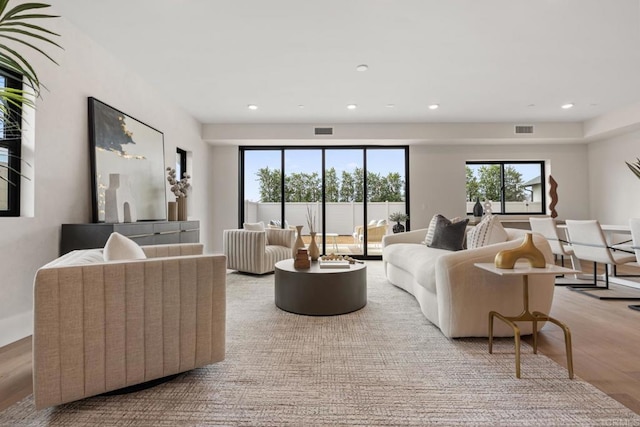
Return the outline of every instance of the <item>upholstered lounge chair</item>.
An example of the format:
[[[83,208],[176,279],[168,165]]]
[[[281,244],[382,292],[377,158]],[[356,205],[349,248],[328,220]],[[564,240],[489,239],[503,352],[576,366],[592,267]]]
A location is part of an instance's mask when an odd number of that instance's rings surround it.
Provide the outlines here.
[[[239,229],[223,230],[223,250],[227,258],[227,269],[256,274],[262,274],[273,272],[275,263],[293,257],[293,249],[296,231],[288,229],[275,229],[267,228],[263,231],[258,231]]]
[[[34,282],[33,389],[36,409],[73,401],[176,374],[223,360],[225,356],[226,280],[225,257],[221,255],[203,255],[203,245],[198,244],[142,246],[146,258],[106,262],[101,249],[79,250],[68,253],[39,269]]]

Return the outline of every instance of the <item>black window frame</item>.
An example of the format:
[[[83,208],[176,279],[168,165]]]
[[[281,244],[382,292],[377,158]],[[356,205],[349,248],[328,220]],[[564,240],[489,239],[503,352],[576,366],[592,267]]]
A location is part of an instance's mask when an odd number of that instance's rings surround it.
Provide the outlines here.
[[[325,180],[326,172],[325,151],[330,150],[362,150],[363,160],[363,194],[367,195],[367,152],[371,150],[384,149],[396,149],[404,151],[405,201],[405,212],[410,213],[410,195],[409,146],[405,145],[392,146],[384,145],[355,145],[333,146],[312,145],[308,146],[288,145],[250,146],[239,146],[238,163],[239,172],[238,177],[238,228],[242,228],[245,216],[244,202],[245,196],[245,166],[245,153],[251,151],[280,151],[281,163],[281,207],[280,212],[282,225],[284,224],[286,200],[285,193],[285,176],[286,166],[285,151],[290,150],[321,150],[322,164],[322,188],[321,192],[322,206],[322,220],[319,230],[326,230],[326,184]],[[365,244],[363,254],[353,254],[353,258],[376,260],[382,259],[382,255],[369,255],[367,246]],[[368,220],[368,199],[366,195],[363,203],[363,217]],[[326,254],[326,240],[323,239],[320,250],[322,254]],[[405,223],[406,231],[411,231],[411,223],[409,219]],[[364,227],[364,240],[367,241],[367,227]]]
[[[21,179],[22,178],[21,167],[22,129],[21,131],[22,117],[22,106],[9,103],[7,105],[10,115],[9,121],[13,124],[7,127],[7,121],[4,122],[3,130],[0,134],[0,148],[7,149],[8,153],[7,183],[7,209],[0,209],[0,216],[5,217],[15,217],[20,216],[20,201]],[[6,79],[6,83],[5,87],[19,90],[23,89],[22,77],[17,74],[0,67],[0,74]]]
[[[501,199],[500,197],[501,212],[493,212],[494,214],[503,215],[533,215],[546,214],[546,191],[547,191],[545,179],[546,175],[545,168],[545,161],[541,160],[492,160],[488,161],[466,161],[464,166],[473,165],[500,165],[501,187]],[[506,165],[512,165],[514,164],[536,164],[540,166],[541,196],[541,211],[515,212],[506,212],[505,189],[505,175],[504,171]],[[473,215],[473,211],[469,211],[466,215]],[[466,177],[465,179],[465,187],[466,185]]]
[[[176,149],[176,153],[179,157],[180,159],[179,164],[180,162],[180,176],[178,177],[178,181],[182,179],[185,173],[189,173],[187,171],[187,151],[177,147]]]

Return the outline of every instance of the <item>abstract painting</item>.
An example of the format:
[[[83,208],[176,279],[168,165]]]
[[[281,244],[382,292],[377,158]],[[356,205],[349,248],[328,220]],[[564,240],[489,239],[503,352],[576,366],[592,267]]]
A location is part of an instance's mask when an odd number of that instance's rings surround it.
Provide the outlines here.
[[[164,160],[164,137],[163,133],[90,96],[88,100],[89,114],[89,135],[92,164],[92,176],[93,222],[103,222],[105,218],[105,192],[109,184],[109,174],[126,174],[130,183],[137,212],[137,220],[166,220],[166,194]]]

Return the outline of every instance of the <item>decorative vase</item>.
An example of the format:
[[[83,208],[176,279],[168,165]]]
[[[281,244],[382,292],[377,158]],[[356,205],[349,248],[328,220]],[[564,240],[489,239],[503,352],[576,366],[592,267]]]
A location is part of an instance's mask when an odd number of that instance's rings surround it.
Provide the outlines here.
[[[476,202],[473,207],[473,213],[474,217],[482,217],[483,213],[483,208],[480,202],[478,197],[476,200]]]
[[[187,201],[186,197],[178,197],[177,200],[177,215],[178,221],[186,221],[187,219]]]
[[[512,249],[499,251],[496,255],[494,260],[496,268],[513,269],[517,260],[521,258],[525,258],[533,268],[544,268],[546,265],[546,261],[544,255],[533,243],[533,233],[526,233],[523,243],[519,247]]]
[[[393,233],[400,233],[405,231],[405,227],[399,222],[397,222],[396,225],[394,225],[392,229]]]
[[[317,245],[315,239],[317,233],[316,232],[312,232],[310,233],[311,239],[311,241],[308,248],[309,255],[312,261],[317,261],[320,255],[318,246]]]
[[[292,250],[292,256],[295,260],[297,254],[297,250],[305,247],[304,242],[302,239],[301,235],[301,231],[303,227],[302,225],[297,225],[299,226],[295,226],[297,234],[297,237],[294,243]]]
[[[177,221],[178,217],[178,203],[174,201],[172,202],[168,202],[168,221]]]

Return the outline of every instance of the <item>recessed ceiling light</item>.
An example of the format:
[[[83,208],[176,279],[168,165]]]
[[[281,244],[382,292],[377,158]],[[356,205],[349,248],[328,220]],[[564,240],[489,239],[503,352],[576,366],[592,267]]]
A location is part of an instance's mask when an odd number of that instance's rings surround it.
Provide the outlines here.
[[[306,107],[305,106],[301,104],[300,105],[299,103],[298,108],[302,109]]]
[[[257,110],[258,108],[258,106],[253,104],[249,104],[247,107],[248,109],[253,110]]]
[[[428,108],[432,110],[435,110],[439,108],[439,104],[430,104]]]
[[[560,107],[563,109],[569,109],[574,107],[574,104],[572,103],[567,103],[563,105]]]
[[[347,109],[352,110],[356,109],[357,107],[357,105],[355,104],[349,104],[348,106],[347,104]]]
[[[363,72],[368,70],[368,65],[364,64],[360,64],[362,65],[358,65],[356,68],[357,71]]]
[[[535,107],[536,105],[532,103],[533,104],[529,104],[526,106],[531,107]]]
[[[386,108],[395,108],[395,104],[386,104]]]

